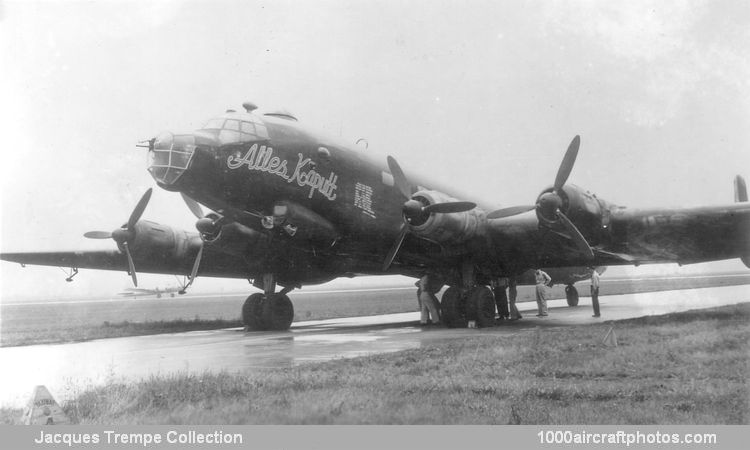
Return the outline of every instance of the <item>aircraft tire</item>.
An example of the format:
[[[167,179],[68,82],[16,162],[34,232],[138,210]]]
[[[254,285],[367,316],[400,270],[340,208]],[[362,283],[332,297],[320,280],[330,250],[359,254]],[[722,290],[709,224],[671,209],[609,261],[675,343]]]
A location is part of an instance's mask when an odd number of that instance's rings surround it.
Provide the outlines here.
[[[495,325],[495,303],[493,294],[488,286],[478,286],[470,291],[467,303],[467,311],[472,313],[466,315],[472,317],[476,322],[478,327],[487,328]]]
[[[264,294],[256,293],[249,296],[244,303],[242,309],[242,322],[250,331],[260,331],[265,329],[262,319],[262,309]]]
[[[286,294],[274,294],[264,302],[262,312],[262,321],[266,330],[280,331],[284,331],[289,329],[294,317],[294,311],[292,302]]]
[[[571,285],[567,285],[565,289],[566,299],[568,306],[573,307],[577,306],[579,302],[579,294],[575,286]]]
[[[467,321],[465,315],[466,304],[465,300],[462,296],[459,288],[451,286],[443,294],[441,300],[441,305],[442,321],[450,328],[465,328],[467,325]]]

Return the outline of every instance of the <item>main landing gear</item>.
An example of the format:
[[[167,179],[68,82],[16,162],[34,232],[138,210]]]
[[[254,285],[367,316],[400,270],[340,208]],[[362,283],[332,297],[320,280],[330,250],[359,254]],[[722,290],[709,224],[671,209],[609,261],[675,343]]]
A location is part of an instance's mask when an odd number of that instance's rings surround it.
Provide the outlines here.
[[[577,306],[579,302],[579,294],[576,288],[571,283],[565,287],[566,298],[568,306],[573,307]]]
[[[261,331],[265,330],[278,331],[284,331],[289,329],[294,317],[294,311],[292,303],[287,295],[291,288],[285,288],[276,294],[275,289],[276,285],[272,274],[267,274],[263,276],[263,285],[264,293],[256,293],[249,296],[246,300],[242,307],[242,321],[248,331]]]
[[[441,300],[442,320],[449,328],[459,328],[466,327],[469,321],[475,322],[478,327],[490,327],[495,325],[495,303],[494,296],[490,288],[485,285],[475,285],[476,276],[473,265],[467,262],[461,265],[463,286],[451,286],[444,293]]]
[[[467,290],[454,286],[449,287],[444,293],[441,300],[442,315],[442,319],[449,328],[463,328],[467,327],[469,321],[474,321],[478,327],[490,327],[495,325],[495,303],[493,293],[489,287],[480,285]]]

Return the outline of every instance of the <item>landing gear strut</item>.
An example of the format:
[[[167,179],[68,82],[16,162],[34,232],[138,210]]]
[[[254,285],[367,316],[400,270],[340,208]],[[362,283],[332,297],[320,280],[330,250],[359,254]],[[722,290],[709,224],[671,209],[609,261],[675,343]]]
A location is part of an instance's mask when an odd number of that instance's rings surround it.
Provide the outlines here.
[[[259,331],[266,330],[281,331],[288,330],[293,320],[294,314],[293,306],[287,294],[292,288],[285,288],[277,293],[275,291],[276,285],[272,274],[265,274],[262,278],[264,293],[256,293],[249,296],[243,305],[242,310],[242,319],[247,331]]]
[[[571,284],[566,286],[565,290],[567,303],[569,307],[574,307],[578,305],[579,301],[579,294],[576,288]]]

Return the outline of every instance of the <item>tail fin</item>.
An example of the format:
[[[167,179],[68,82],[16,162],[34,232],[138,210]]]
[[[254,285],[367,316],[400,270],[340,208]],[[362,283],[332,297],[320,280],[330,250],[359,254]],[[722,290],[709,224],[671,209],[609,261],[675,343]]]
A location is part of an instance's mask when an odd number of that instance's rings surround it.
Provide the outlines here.
[[[734,194],[735,202],[748,202],[748,198],[746,182],[742,176],[737,175],[734,180]],[[746,252],[746,254],[740,258],[746,267],[750,268],[750,252]]]
[[[739,175],[737,175],[734,180],[734,196],[735,202],[748,202],[748,196],[746,183],[743,177]]]

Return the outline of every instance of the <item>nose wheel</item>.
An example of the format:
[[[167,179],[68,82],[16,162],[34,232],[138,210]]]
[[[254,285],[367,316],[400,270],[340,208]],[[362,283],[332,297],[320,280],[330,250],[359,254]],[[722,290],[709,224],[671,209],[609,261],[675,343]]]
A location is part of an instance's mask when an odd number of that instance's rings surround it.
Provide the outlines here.
[[[244,303],[242,307],[242,319],[247,331],[284,331],[289,329],[294,317],[294,310],[293,305],[287,294],[292,289],[286,288],[277,293],[274,292],[276,286],[273,275],[267,274],[262,277],[263,286],[265,293],[256,293],[249,296]]]
[[[256,293],[249,296],[244,303],[242,307],[242,321],[245,326],[247,331],[260,331],[266,329],[262,325],[262,307],[265,295],[260,293]]]
[[[293,304],[286,294],[278,293],[267,296],[261,293],[257,293],[249,296],[243,305],[242,310],[242,319],[247,331],[284,331],[289,329],[293,320],[294,314]]]

